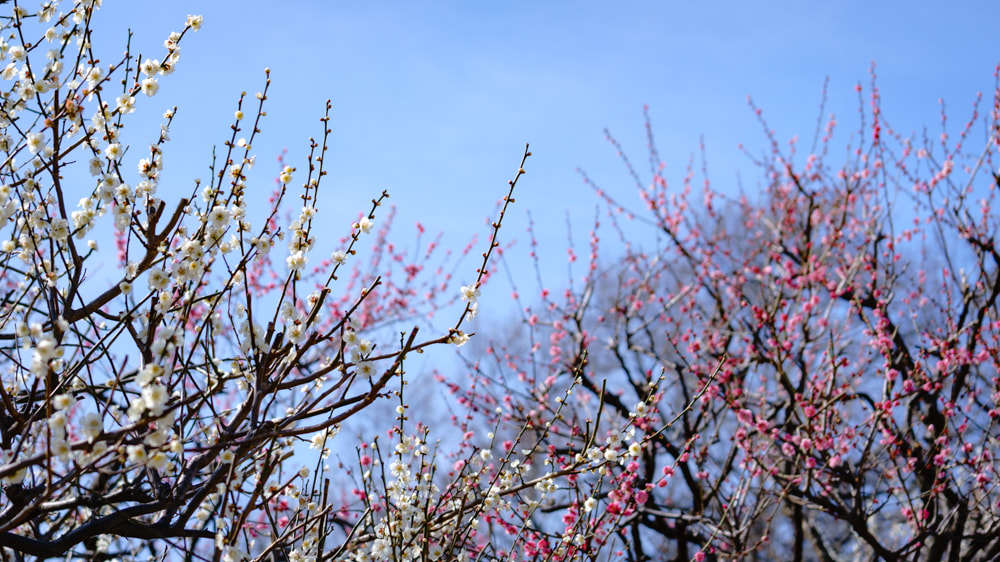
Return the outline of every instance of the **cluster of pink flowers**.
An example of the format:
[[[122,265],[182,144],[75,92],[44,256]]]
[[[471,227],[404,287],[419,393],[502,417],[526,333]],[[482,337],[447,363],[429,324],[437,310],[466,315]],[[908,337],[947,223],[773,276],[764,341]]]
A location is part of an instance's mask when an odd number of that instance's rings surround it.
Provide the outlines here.
[[[694,203],[696,173],[690,167],[679,187],[669,185],[649,127],[652,178],[639,189],[648,228],[628,221],[643,214],[583,176],[606,205],[606,221],[630,244],[612,268],[588,267],[582,287],[571,287],[560,302],[538,279],[537,303],[522,305],[526,337],[514,340],[494,333],[490,361],[477,362],[469,386],[442,376],[478,421],[508,427],[545,427],[553,464],[582,448],[590,434],[630,423],[644,452],[632,462],[610,463],[586,509],[621,517],[615,530],[629,558],[662,553],[684,559],[779,557],[796,549],[932,561],[945,556],[1000,555],[1000,542],[979,533],[1000,521],[997,433],[1000,358],[998,308],[1000,256],[993,245],[1000,221],[992,212],[1000,135],[1000,87],[984,120],[975,112],[955,140],[921,146],[889,128],[873,74],[869,106],[844,158],[831,149],[837,122],[831,114],[803,162],[795,140],[784,150],[756,107],[773,152],[755,160],[767,181],[759,198],[723,193],[704,180],[701,205]],[[583,504],[567,498],[548,509],[574,522]],[[472,406],[502,395],[504,415],[492,419]],[[569,385],[577,390],[549,423],[552,396]],[[527,544],[522,555],[531,559],[541,550]],[[519,283],[516,299],[533,292]],[[968,145],[979,145],[981,152],[962,153]],[[533,240],[532,256],[543,260]]]

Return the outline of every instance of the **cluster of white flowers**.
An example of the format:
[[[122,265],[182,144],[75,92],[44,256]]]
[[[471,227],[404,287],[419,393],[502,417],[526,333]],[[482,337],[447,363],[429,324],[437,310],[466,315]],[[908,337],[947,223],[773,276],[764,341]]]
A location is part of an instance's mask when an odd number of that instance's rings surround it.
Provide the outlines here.
[[[380,513],[368,513],[366,522],[371,528],[375,538],[370,544],[359,549],[353,553],[352,560],[421,560],[423,555],[422,545],[413,539],[420,532],[427,517],[425,506],[436,502],[442,492],[432,480],[433,471],[427,470],[428,445],[419,436],[402,435],[395,447],[394,459],[389,466],[390,479],[385,483],[386,509]],[[437,544],[445,542],[446,534],[432,536],[431,559],[437,560],[444,551]],[[363,477],[373,484],[373,474],[368,470]]]
[[[451,334],[448,339],[449,343],[456,345],[456,347],[460,347],[466,344],[471,339],[469,335],[464,332],[459,330]]]
[[[328,443],[339,433],[340,427],[338,426],[332,426],[314,433],[310,443],[310,448],[323,451],[323,455],[324,457],[329,454]]]
[[[55,22],[43,31],[43,43],[21,45],[0,41],[0,61],[10,60],[0,71],[0,79],[11,83],[2,89],[15,95],[4,94],[0,110],[0,158],[3,173],[20,186],[21,210],[14,205],[9,183],[0,188],[0,229],[19,209],[18,234],[5,240],[3,252],[15,252],[22,261],[32,266],[37,252],[37,241],[51,239],[63,246],[72,234],[81,239],[93,228],[95,220],[111,209],[117,229],[124,232],[131,225],[136,207],[135,198],[155,194],[156,174],[163,167],[158,147],[153,145],[151,158],[140,163],[140,176],[144,176],[135,189],[123,181],[124,173],[120,165],[127,149],[120,142],[121,117],[135,111],[135,93],[154,95],[159,87],[158,78],[173,71],[180,57],[179,32],[172,33],[164,43],[167,51],[163,62],[153,58],[140,59],[141,80],[115,100],[114,105],[94,101],[94,93],[103,88],[121,65],[100,66],[83,61],[67,66],[65,60],[80,60],[75,53],[86,51],[88,38],[81,31],[93,11],[101,6],[98,0],[81,0],[74,3],[69,14],[58,14],[58,2],[46,2],[35,15],[40,24]],[[57,134],[62,147],[68,146],[73,139],[80,137],[83,147],[91,152],[90,171],[98,180],[92,194],[81,199],[69,217],[62,216],[56,199],[50,195],[52,187],[39,184],[47,161],[55,157],[54,144]],[[22,131],[8,127],[37,99],[47,122],[59,120],[66,128]],[[185,27],[195,30],[201,26],[201,16],[190,16]],[[20,5],[14,11],[15,24],[30,16]],[[27,165],[19,164],[16,159],[18,152],[29,157]],[[61,95],[51,95],[47,101],[41,96],[58,89]],[[162,125],[162,141],[167,137],[167,125]],[[86,117],[86,105],[90,105],[91,115]],[[44,53],[44,63],[37,60]]]
[[[274,440],[274,450],[251,449],[259,436],[246,433],[267,427],[276,433],[314,428],[332,394],[308,395],[316,388],[330,389],[325,373],[309,380],[308,360],[294,354],[317,341],[312,330],[320,321],[320,290],[303,300],[300,282],[314,245],[312,227],[317,211],[307,196],[297,218],[283,231],[271,225],[254,233],[247,218],[246,177],[256,161],[250,150],[254,137],[226,142],[229,152],[207,185],[196,179],[193,193],[174,208],[157,197],[174,110],[164,112],[158,137],[137,153],[123,134],[126,124],[177,66],[183,34],[201,27],[201,16],[188,16],[184,31],[171,33],[156,56],[139,56],[129,51],[118,62],[100,62],[90,53],[90,19],[101,0],[75,0],[69,14],[59,14],[56,2],[46,3],[31,21],[49,25],[39,42],[19,44],[19,33],[6,33],[0,45],[0,125],[0,247],[7,270],[13,297],[0,312],[0,328],[17,322],[14,375],[2,382],[18,405],[38,406],[12,449],[0,451],[4,482],[53,480],[45,493],[68,503],[78,491],[73,486],[115,462],[107,489],[149,486],[150,498],[176,492],[181,460],[194,486],[213,481],[187,513],[200,529],[215,529],[220,558],[228,562],[245,560],[252,545],[233,545],[238,510],[250,508],[245,481],[269,503],[283,493],[298,500],[280,463],[293,454],[301,435]],[[477,527],[482,509],[513,509],[510,490],[520,486],[543,495],[560,489],[557,475],[524,485],[531,468],[528,458],[498,462],[486,448],[470,458],[466,493],[480,508],[435,532],[429,545],[412,539],[430,514],[425,507],[440,498],[424,437],[401,436],[382,481],[389,509],[369,514],[374,539],[353,555],[360,559],[399,556],[444,558],[448,535],[463,526]],[[377,357],[375,342],[361,336],[363,325],[349,317],[338,335],[325,324],[323,367],[338,361],[347,385],[370,381],[372,395],[387,392],[377,362],[389,362],[392,352]],[[285,264],[293,274],[274,309],[258,314],[254,299],[274,304],[247,257],[265,260],[277,239],[288,242]],[[91,275],[96,242],[76,243],[114,224],[123,274],[95,290],[81,281]],[[305,522],[288,562],[315,561],[329,507],[305,502],[291,509]],[[354,222],[351,244],[330,256],[336,266],[345,263],[360,235],[372,233],[374,214]],[[307,437],[324,458],[340,426],[331,426]],[[73,507],[72,515],[51,529],[61,534],[91,512]],[[12,18],[0,18],[0,26],[9,31],[31,15],[18,4]],[[479,284],[462,288],[462,298],[476,314]],[[249,385],[260,383],[262,368],[288,368],[249,393]],[[300,376],[306,401],[284,400]],[[276,395],[248,416],[249,404],[266,391]],[[293,181],[294,169],[285,166],[279,176],[283,191]],[[293,351],[274,363],[268,353],[289,344]],[[461,511],[460,498],[451,493],[445,508]],[[451,342],[461,346],[470,338],[456,330]],[[307,180],[306,193],[318,188],[318,179]],[[238,109],[235,130],[246,116]],[[73,182],[72,199],[62,184]],[[310,477],[304,468],[292,479]],[[414,546],[400,548],[399,536]],[[226,257],[238,249],[239,260]],[[222,276],[222,288],[211,284]]]
[[[53,455],[63,461],[68,461],[72,450],[67,440],[67,428],[68,418],[67,413],[75,402],[70,395],[61,395],[53,398],[53,406],[57,409],[47,420],[50,432],[50,440],[49,447]]]
[[[265,353],[270,350],[270,344],[265,337],[266,333],[264,327],[257,322],[250,319],[246,312],[246,307],[242,304],[238,304],[235,309],[236,317],[242,319],[240,323],[237,331],[240,338],[240,346],[241,350],[244,354],[248,354],[253,347]]]
[[[296,310],[292,304],[286,301],[282,304],[280,316],[286,326],[285,337],[286,341],[294,344],[298,344],[305,338],[306,334],[308,319],[307,314]]]
[[[51,333],[42,331],[41,324],[33,323],[29,326],[22,324],[19,328],[19,335],[24,334],[22,338],[30,334],[30,339],[25,338],[25,350],[31,350],[31,372],[35,377],[42,378],[46,376],[50,369],[57,370],[62,369],[62,359],[64,352],[63,348],[59,346]]]
[[[170,440],[174,419],[171,413],[163,414],[169,396],[166,387],[159,382],[164,370],[154,364],[148,364],[135,375],[141,394],[133,399],[127,415],[136,421],[146,412],[157,418],[141,443],[132,443],[123,447],[122,451],[130,462],[171,473],[176,468],[168,459],[167,451],[180,452],[181,445],[178,439]],[[47,447],[53,457],[65,463],[72,461],[84,466],[109,453],[108,443],[99,439],[105,430],[105,418],[96,411],[83,411],[71,392],[53,395],[51,402],[53,412],[44,422],[48,429]],[[55,337],[38,323],[20,323],[15,333],[23,339],[24,349],[30,350],[32,358],[32,374],[37,377],[47,377],[50,372],[63,371],[63,347],[57,345]],[[175,347],[183,342],[183,331],[164,329],[152,345],[158,357],[172,353]],[[67,431],[72,424],[86,440],[89,446],[78,448]],[[5,483],[18,482],[26,475],[25,469],[4,478]],[[107,410],[112,419],[118,417],[113,406]],[[57,324],[61,331],[68,329],[68,324],[63,321]],[[5,461],[13,460],[12,452],[5,452]],[[71,422],[72,417],[78,417],[79,421]]]
[[[461,287],[460,292],[461,300],[468,303],[468,310],[467,314],[470,319],[475,318],[478,312],[478,299],[481,295],[481,293],[478,282],[471,285]],[[452,342],[460,346],[467,342],[468,340],[467,336],[463,339],[460,337]]]
[[[448,557],[453,560],[461,557],[463,540],[473,537],[485,521],[498,517],[530,526],[535,511],[560,500],[556,496],[564,490],[574,494],[582,489],[579,484],[588,474],[595,487],[581,499],[582,514],[596,511],[603,495],[599,487],[611,473],[611,467],[639,459],[643,450],[643,442],[632,420],[650,408],[651,397],[638,406],[631,416],[616,420],[602,430],[605,437],[587,436],[582,442],[592,445],[572,457],[571,461],[555,461],[536,445],[519,449],[520,439],[504,444],[506,453],[501,456],[494,454],[495,433],[486,434],[491,444],[482,447],[472,446],[467,457],[453,466],[457,475],[444,491],[435,485],[431,476],[434,472],[435,460],[423,438],[403,432],[405,405],[397,406],[399,424],[394,431],[399,437],[390,460],[384,466],[367,455],[362,455],[363,479],[367,496],[379,495],[379,509],[367,509],[360,524],[372,539],[345,554],[344,560],[422,560],[427,556],[422,549],[426,545],[431,558]],[[577,527],[568,527],[558,548],[585,544],[588,535]],[[560,410],[572,392],[572,384],[562,397],[552,399],[555,409],[549,422],[541,424],[549,428],[554,420],[561,419]],[[539,453],[544,456],[544,473],[536,466]],[[458,550],[445,552],[445,545],[457,545]],[[503,418],[505,410],[498,407],[496,414]],[[425,542],[409,540],[421,536]],[[377,441],[370,448],[378,449]],[[435,506],[431,512],[426,506]]]
[[[317,214],[317,209],[313,206],[307,205],[302,207],[299,216],[291,222],[288,230],[290,234],[288,242],[289,255],[286,259],[286,265],[291,272],[299,272],[303,270],[308,261],[307,253],[311,250],[315,240],[311,235],[313,217]],[[291,181],[294,170],[286,165],[280,177],[283,184]]]
[[[132,400],[127,413],[130,419],[138,421],[146,412],[155,419],[152,423],[153,430],[145,435],[141,443],[128,444],[125,448],[129,462],[161,470],[168,474],[173,474],[177,467],[169,458],[168,453],[177,454],[183,451],[183,443],[172,434],[175,416],[174,412],[163,412],[170,395],[167,388],[159,382],[151,382],[142,387],[140,396]]]

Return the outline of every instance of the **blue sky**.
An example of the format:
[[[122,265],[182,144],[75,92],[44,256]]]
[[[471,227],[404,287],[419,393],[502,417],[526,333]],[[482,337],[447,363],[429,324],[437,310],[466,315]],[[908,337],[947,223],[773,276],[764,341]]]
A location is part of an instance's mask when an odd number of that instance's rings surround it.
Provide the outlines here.
[[[976,91],[991,92],[1000,51],[995,34],[1000,8],[996,2],[849,1],[843,2],[427,2],[213,1],[130,2],[107,0],[98,15],[96,45],[109,55],[122,52],[127,27],[135,31],[133,45],[150,56],[161,57],[161,41],[192,12],[205,15],[204,29],[185,40],[179,71],[163,80],[160,92],[143,110],[151,126],[131,130],[146,142],[155,135],[160,113],[172,105],[180,106],[166,155],[165,187],[172,182],[188,191],[193,177],[206,177],[211,148],[226,138],[240,90],[254,92],[263,88],[263,68],[271,68],[272,88],[261,140],[255,143],[261,192],[270,192],[273,158],[285,147],[291,164],[302,166],[309,136],[319,135],[324,100],[333,99],[333,171],[325,188],[333,192],[320,211],[336,226],[330,235],[339,238],[358,211],[384,188],[399,208],[400,235],[419,219],[432,231],[444,230],[457,247],[473,233],[487,234],[485,221],[515,169],[525,141],[533,150],[506,236],[524,239],[524,211],[532,209],[549,263],[564,263],[567,212],[581,241],[592,221],[597,200],[579,179],[578,167],[625,200],[634,200],[630,180],[601,131],[609,127],[638,164],[646,155],[641,106],[649,104],[660,152],[671,166],[666,176],[677,183],[703,135],[714,186],[733,193],[739,173],[748,192],[757,187],[753,169],[737,144],[758,152],[765,142],[745,98],[751,94],[781,139],[812,136],[825,77],[830,77],[828,110],[838,114],[842,136],[857,125],[857,81],[869,85],[869,63],[876,61],[885,115],[898,130],[938,129],[938,98],[947,101],[954,131],[967,119]],[[556,287],[566,279],[560,264],[548,282]]]

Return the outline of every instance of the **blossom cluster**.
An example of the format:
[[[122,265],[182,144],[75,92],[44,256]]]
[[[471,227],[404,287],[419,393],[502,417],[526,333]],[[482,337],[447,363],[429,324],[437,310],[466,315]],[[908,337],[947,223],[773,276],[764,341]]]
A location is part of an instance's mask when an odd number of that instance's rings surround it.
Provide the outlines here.
[[[328,258],[314,267],[309,258],[324,242],[314,235],[330,131],[328,102],[320,143],[312,139],[302,172],[282,161],[266,210],[255,209],[255,140],[263,129],[269,79],[260,93],[238,97],[231,137],[224,140],[206,181],[196,179],[188,194],[167,193],[160,187],[177,108],[169,110],[140,154],[122,132],[181,67],[181,43],[204,22],[193,15],[163,42],[163,51],[146,55],[129,50],[110,64],[96,58],[91,25],[101,1],[48,2],[31,14],[18,2],[3,21],[0,45],[0,282],[6,296],[0,304],[0,346],[4,358],[0,395],[0,481],[0,548],[38,557],[101,557],[126,559],[180,545],[192,555],[237,561],[279,548],[295,559],[318,557],[333,499],[320,493],[328,471],[307,464],[329,461],[342,424],[384,398],[402,381],[404,358],[430,346],[447,344],[450,333],[418,340],[416,327],[396,346],[376,344],[390,328],[462,297],[442,275],[419,275],[435,254],[437,239],[413,260],[385,239],[392,217],[375,216],[388,194],[383,192],[356,221],[344,220],[345,236]],[[368,262],[359,257],[364,236],[376,235]],[[287,201],[293,192],[302,202],[293,213]],[[273,258],[282,241],[288,253]]]
[[[1000,521],[1000,451],[997,447],[999,323],[996,238],[1000,225],[995,209],[1000,85],[996,87],[988,116],[975,112],[956,135],[942,133],[939,144],[893,132],[885,121],[873,71],[870,97],[861,108],[861,129],[851,135],[846,158],[834,155],[836,118],[822,122],[808,157],[797,156],[800,143],[780,144],[756,107],[771,152],[754,159],[763,176],[760,196],[722,192],[691,168],[679,183],[670,183],[647,120],[652,177],[638,180],[641,210],[584,176],[607,210],[591,231],[590,259],[581,286],[570,285],[560,296],[537,278],[536,302],[524,302],[525,280],[512,275],[526,337],[510,338],[508,328],[493,334],[484,359],[470,360],[470,383],[441,377],[473,415],[462,424],[488,426],[495,422],[480,405],[498,401],[510,412],[509,427],[544,424],[545,405],[567,385],[567,365],[580,365],[577,388],[557,426],[566,436],[584,435],[591,428],[630,420],[642,452],[603,476],[615,491],[581,502],[584,513],[599,509],[630,514],[616,530],[630,538],[620,551],[603,549],[612,558],[779,559],[791,552],[818,552],[819,556],[919,560],[991,558],[1000,552],[1000,541],[972,538]],[[599,227],[606,220],[627,245],[612,266],[602,267]],[[550,520],[579,517],[580,507],[567,503],[551,511]],[[565,451],[567,439],[551,440],[554,451]],[[607,460],[618,458],[620,449],[608,447]],[[982,151],[962,152],[973,140]],[[643,177],[622,157],[634,179]],[[538,547],[523,557],[546,556]],[[618,154],[627,152],[608,134]],[[577,252],[568,250],[571,271]]]
[[[353,492],[356,500],[342,508],[346,518],[357,517],[344,544],[332,554],[338,559],[357,561],[385,560],[490,559],[519,560],[542,556],[557,560],[572,560],[614,540],[612,530],[621,518],[631,516],[649,493],[643,489],[633,492],[632,485],[613,477],[612,467],[633,466],[645,450],[633,424],[625,420],[623,427],[608,430],[605,435],[578,434],[569,449],[558,452],[544,444],[555,435],[565,399],[573,395],[575,385],[571,385],[563,396],[551,402],[552,409],[536,435],[523,431],[507,440],[489,431],[480,442],[475,431],[466,432],[458,449],[466,451],[451,461],[451,468],[445,471],[441,440],[429,444],[430,427],[418,423],[413,431],[407,431],[408,407],[400,394],[397,422],[391,431],[396,443],[388,452],[377,439],[358,448],[359,485]],[[536,527],[537,517],[557,506],[568,506],[572,515],[563,517],[560,525],[548,529]],[[495,411],[498,421],[509,417],[501,406]],[[612,500],[598,510],[599,497]],[[636,406],[638,413],[649,407],[645,401]]]

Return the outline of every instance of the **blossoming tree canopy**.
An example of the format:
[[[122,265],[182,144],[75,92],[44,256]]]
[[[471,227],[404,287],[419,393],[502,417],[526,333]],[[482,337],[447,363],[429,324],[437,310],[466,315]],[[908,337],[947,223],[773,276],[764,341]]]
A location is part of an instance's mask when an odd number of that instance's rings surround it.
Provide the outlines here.
[[[342,238],[326,259],[317,258],[317,224],[329,133],[329,102],[320,140],[311,139],[302,169],[283,163],[266,207],[254,209],[254,141],[263,131],[269,79],[260,93],[238,97],[230,134],[211,161],[211,177],[181,196],[165,193],[160,186],[175,108],[166,112],[146,148],[127,145],[121,132],[181,63],[181,42],[203,25],[201,16],[189,16],[180,32],[170,33],[159,53],[124,52],[120,59],[105,63],[95,58],[91,21],[98,16],[99,0],[82,0],[65,6],[53,1],[32,13],[16,2],[3,22],[0,125],[0,279],[5,295],[0,306],[0,340],[3,368],[0,389],[0,549],[41,558],[133,558],[144,552],[237,560],[281,551],[294,560],[317,556],[328,538],[350,551],[371,550],[372,536],[351,533],[359,514],[339,515],[324,464],[341,425],[379,400],[400,393],[407,358],[432,346],[467,342],[461,322],[475,313],[475,299],[489,269],[502,216],[494,222],[491,243],[473,276],[472,294],[420,271],[440,254],[431,248],[414,259],[385,241],[393,212],[381,215],[385,191],[353,222],[344,223]],[[422,338],[412,319],[463,301],[453,328]],[[516,177],[509,182],[508,201],[529,154],[525,148]],[[368,236],[378,237],[370,251],[361,247]],[[391,329],[411,324],[393,338]]]
[[[204,23],[192,15],[152,53],[127,48],[113,60],[95,55],[100,1],[48,2],[33,12],[14,1],[0,25],[0,556],[8,558],[271,560],[708,560],[783,559],[988,560],[1000,558],[1000,493],[997,486],[1000,340],[996,197],[1000,91],[953,136],[913,139],[889,127],[873,75],[859,125],[840,154],[836,120],[825,118],[804,158],[797,142],[783,150],[761,117],[771,151],[757,158],[763,188],[758,195],[719,190],[692,170],[676,183],[649,130],[650,170],[644,177],[623,158],[639,190],[638,208],[584,176],[605,212],[593,226],[584,273],[554,292],[539,281],[536,295],[515,275],[522,322],[501,327],[475,320],[499,273],[499,232],[530,153],[527,148],[502,195],[485,244],[450,254],[418,224],[411,248],[400,248],[391,236],[394,214],[385,191],[342,222],[329,214],[330,102],[301,158],[282,156],[272,178],[259,172],[254,144],[267,131],[268,70],[260,93],[236,96],[230,128],[211,155],[206,180],[164,181],[171,127],[184,108],[169,108],[140,145],[133,126],[166,82],[182,75],[181,44]],[[411,408],[414,357],[434,348],[468,353],[467,367],[436,375],[441,388],[452,394],[426,415]],[[601,236],[608,223],[622,244],[610,251]]]
[[[681,184],[673,184],[649,132],[650,172],[644,178],[625,160],[645,208],[629,208],[620,195],[583,176],[607,207],[606,221],[629,246],[613,267],[600,267],[600,233],[595,223],[583,286],[557,297],[539,282],[536,301],[522,301],[524,330],[517,339],[498,338],[489,349],[498,368],[477,370],[471,390],[455,385],[451,389],[470,405],[501,396],[505,414],[491,419],[540,425],[546,410],[538,405],[576,379],[574,401],[564,406],[546,444],[564,464],[601,412],[606,454],[620,459],[598,478],[576,480],[576,499],[548,506],[573,526],[621,531],[623,555],[634,559],[663,554],[680,559],[789,559],[990,560],[1000,556],[997,419],[1000,415],[1000,313],[1000,256],[996,249],[1000,88],[982,118],[979,106],[959,133],[921,142],[889,128],[873,73],[859,129],[851,134],[845,157],[837,148],[835,118],[826,119],[804,157],[798,144],[784,151],[761,116],[772,151],[757,162],[765,189],[758,195],[725,193],[690,171]],[[533,535],[553,549],[559,542],[558,525]],[[627,458],[620,430],[628,426],[637,455]],[[515,294],[532,294],[522,281]],[[501,392],[486,390],[488,384],[502,384]]]

